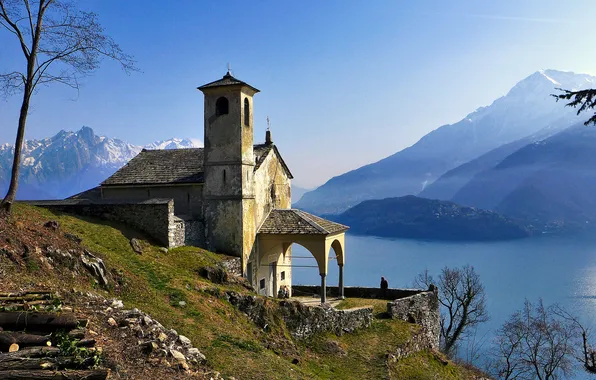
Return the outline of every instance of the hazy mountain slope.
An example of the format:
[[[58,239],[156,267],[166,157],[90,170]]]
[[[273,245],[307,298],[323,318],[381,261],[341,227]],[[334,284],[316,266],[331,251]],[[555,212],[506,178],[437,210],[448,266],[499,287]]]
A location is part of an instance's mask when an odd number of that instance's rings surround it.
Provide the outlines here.
[[[432,200],[411,196],[404,197],[365,201],[335,217],[337,221],[350,226],[352,232],[368,235],[419,239],[461,241],[499,240],[522,238],[530,235],[528,229],[512,220],[494,212],[468,207],[463,207],[451,202]]]
[[[477,175],[454,196],[453,200],[461,204],[488,208],[507,215],[546,224],[566,224],[583,225],[587,222],[596,221],[596,135],[596,129],[578,124],[547,139],[527,145],[507,157],[498,165]]]
[[[527,145],[537,141],[543,140],[569,127],[576,119],[574,114],[556,121],[532,135],[501,146],[490,151],[473,160],[448,171],[431,184],[427,186],[418,195],[421,197],[432,199],[451,200],[459,190],[465,186],[474,176],[497,165],[505,158],[519,149]]]
[[[317,189],[308,193],[297,203],[297,207],[320,213],[338,213],[367,199],[381,198],[411,194],[418,194],[424,187],[449,170],[478,157],[498,147],[531,135],[561,119],[578,120],[574,115],[574,110],[556,102],[550,95],[555,92],[557,87],[572,89],[596,87],[596,78],[587,75],[549,70],[534,73],[517,84],[506,95],[494,101],[490,106],[481,108],[470,114],[458,123],[443,126],[425,136],[412,146],[382,160],[333,178]]]
[[[299,201],[305,193],[309,191],[309,189],[303,188],[298,186],[292,185],[291,191],[292,199],[292,203],[295,203]]]
[[[61,131],[52,137],[40,140],[27,140],[24,145],[19,188],[17,195],[17,199],[35,199],[64,198],[95,186],[108,177],[141,151],[142,147],[127,143],[120,140],[96,135],[90,127],[84,127],[76,132]],[[8,186],[11,171],[14,149],[10,144],[5,144],[0,147],[0,189],[2,197]],[[146,148],[153,149],[196,147],[196,143],[187,139],[171,139],[150,144]]]

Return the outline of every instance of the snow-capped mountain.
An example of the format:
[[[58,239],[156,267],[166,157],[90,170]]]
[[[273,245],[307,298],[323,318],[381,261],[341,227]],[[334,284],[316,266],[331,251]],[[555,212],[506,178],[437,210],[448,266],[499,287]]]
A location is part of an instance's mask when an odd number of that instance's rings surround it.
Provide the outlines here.
[[[168,149],[202,147],[202,143],[198,140],[174,138],[149,144],[144,147],[127,143],[121,140],[96,135],[90,127],[83,127],[78,131],[74,132],[60,131],[55,136],[39,140],[27,140],[24,145],[18,195],[18,199],[64,198],[98,185],[102,181],[113,173],[140,152],[143,148],[150,149]],[[2,144],[0,148],[0,192],[5,192],[9,182],[14,151],[14,147],[9,144]]]
[[[552,70],[540,70],[527,77],[515,85],[506,95],[499,98],[488,106],[479,108],[455,124],[444,125],[424,136],[415,144],[382,160],[333,178],[315,190],[305,194],[296,206],[313,212],[326,214],[339,213],[365,200],[417,194],[443,174],[452,169],[499,147],[530,136],[540,131],[551,129],[556,132],[581,120],[586,115],[577,116],[575,108],[565,107],[565,102],[558,102],[550,95],[557,93],[557,88],[576,90],[596,87],[596,77],[582,74]],[[428,108],[432,113],[432,102]]]
[[[172,138],[172,139],[160,141],[145,145],[144,148],[153,150],[156,149],[179,149],[188,148],[203,147],[203,143],[197,139],[186,139]]]

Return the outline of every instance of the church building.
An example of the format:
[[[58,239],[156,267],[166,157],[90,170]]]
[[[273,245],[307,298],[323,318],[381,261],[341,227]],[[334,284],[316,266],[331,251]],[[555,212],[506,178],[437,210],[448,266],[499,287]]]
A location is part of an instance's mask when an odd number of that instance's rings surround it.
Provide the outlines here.
[[[292,276],[292,244],[297,243],[308,249],[315,258],[321,278],[322,289],[325,289],[329,258],[333,251],[339,270],[339,289],[343,293],[343,276],[345,233],[348,227],[291,207],[291,186],[292,174],[267,130],[264,143],[254,144],[253,98],[260,90],[233,77],[229,71],[223,78],[197,88],[204,94],[204,148],[164,150],[144,150],[123,167],[102,183],[99,190],[103,202],[130,200],[142,202],[154,199],[173,199],[175,216],[184,229],[184,244],[196,246],[241,258],[243,274],[261,295],[276,296],[280,287],[287,286],[291,292]],[[325,302],[325,290],[321,291],[321,298]]]

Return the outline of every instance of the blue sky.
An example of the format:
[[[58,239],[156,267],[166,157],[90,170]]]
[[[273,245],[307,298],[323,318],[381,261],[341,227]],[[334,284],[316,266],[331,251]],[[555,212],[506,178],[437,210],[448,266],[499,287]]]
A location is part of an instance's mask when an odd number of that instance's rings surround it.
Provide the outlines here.
[[[596,13],[595,1],[501,0],[497,2],[475,1],[360,1],[338,0],[316,1],[207,1],[85,0],[84,7],[97,13],[108,34],[136,59],[142,72],[125,75],[114,63],[106,61],[93,76],[85,78],[79,93],[59,85],[41,88],[33,101],[26,137],[32,138],[48,137],[61,129],[75,130],[86,124],[98,133],[140,145],[176,136],[203,139],[202,95],[195,87],[222,77],[230,61],[235,76],[262,90],[255,98],[255,141],[264,140],[266,117],[270,116],[273,136],[295,176],[294,184],[309,187],[321,184],[332,176],[381,159],[416,142],[421,136],[442,125],[453,122],[502,95],[517,82],[538,69],[549,68],[596,74],[596,50],[592,47],[596,26],[591,20]],[[0,143],[14,142],[20,99],[16,96],[0,102]],[[21,58],[13,37],[0,29],[0,71]]]

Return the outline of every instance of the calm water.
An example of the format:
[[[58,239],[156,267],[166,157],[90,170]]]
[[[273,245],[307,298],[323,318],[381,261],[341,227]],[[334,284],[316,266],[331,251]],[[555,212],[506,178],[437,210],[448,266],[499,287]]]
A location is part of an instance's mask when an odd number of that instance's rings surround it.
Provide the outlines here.
[[[436,277],[444,266],[454,267],[469,264],[474,266],[485,286],[488,310],[491,319],[477,331],[477,340],[490,341],[493,331],[501,326],[510,314],[522,307],[525,297],[534,302],[541,296],[546,306],[557,302],[580,318],[587,327],[596,327],[596,236],[570,237],[543,237],[507,242],[481,243],[443,243],[396,239],[387,239],[348,235],[346,241],[345,285],[379,286],[381,275],[388,279],[390,287],[410,287],[415,276],[426,269]],[[293,268],[293,284],[319,284],[320,279],[317,268]],[[336,285],[338,276],[336,263],[331,259],[329,266],[328,284]],[[308,256],[308,251],[295,244],[293,248],[293,256]],[[294,259],[294,265],[315,265],[314,259]]]

